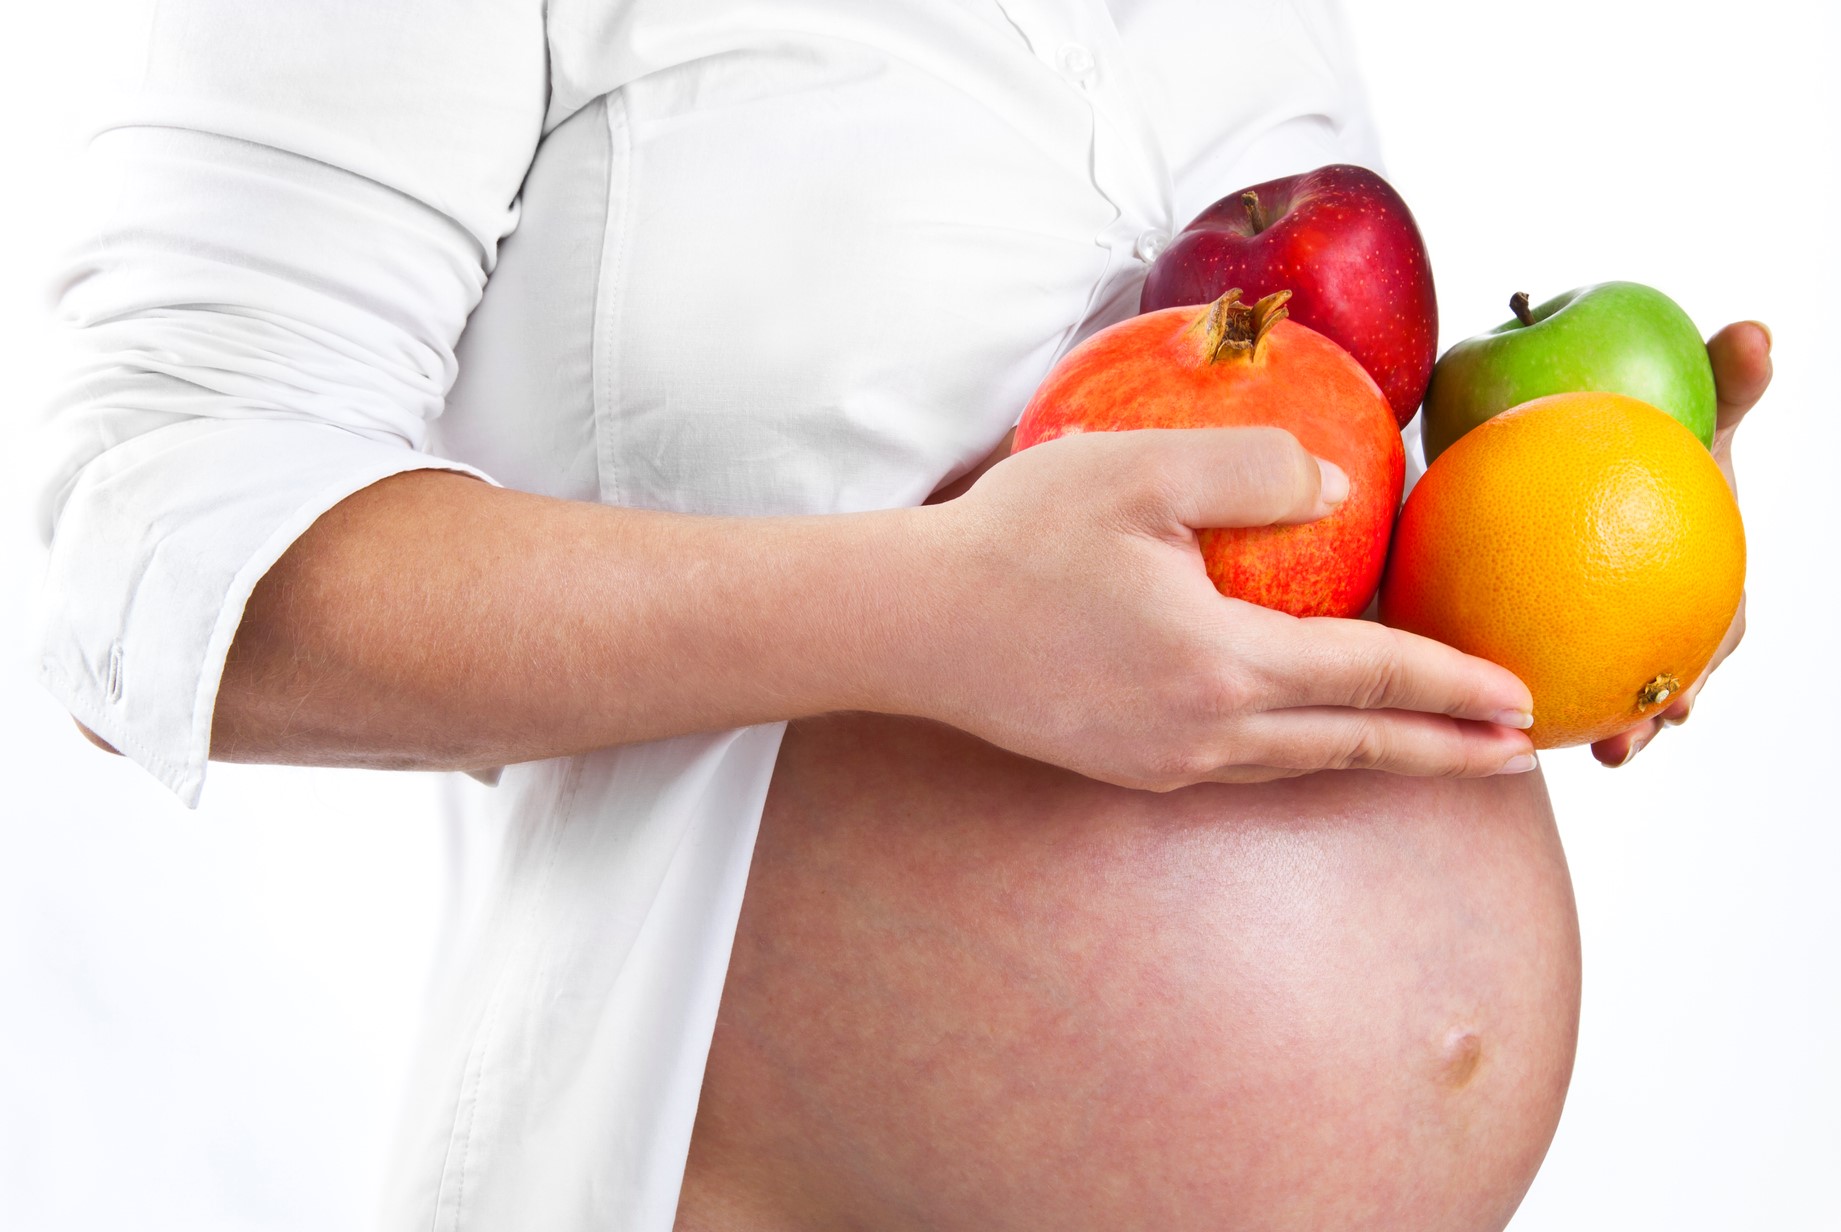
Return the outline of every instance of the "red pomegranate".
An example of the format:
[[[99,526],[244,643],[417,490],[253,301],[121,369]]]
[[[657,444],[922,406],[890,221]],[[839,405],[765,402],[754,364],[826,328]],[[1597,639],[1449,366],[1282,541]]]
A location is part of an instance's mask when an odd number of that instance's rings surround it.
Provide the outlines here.
[[[1220,593],[1296,615],[1356,616],[1367,606],[1378,584],[1405,476],[1402,442],[1387,399],[1367,372],[1340,345],[1285,317],[1289,291],[1278,291],[1248,306],[1235,288],[1210,305],[1169,307],[1114,324],[1074,347],[1050,372],[1027,405],[1015,434],[1013,451],[1076,432],[1216,426],[1275,426],[1291,431],[1308,451],[1343,468],[1350,480],[1350,495],[1336,511],[1315,522],[1285,526],[1202,530],[1198,540],[1208,573]]]

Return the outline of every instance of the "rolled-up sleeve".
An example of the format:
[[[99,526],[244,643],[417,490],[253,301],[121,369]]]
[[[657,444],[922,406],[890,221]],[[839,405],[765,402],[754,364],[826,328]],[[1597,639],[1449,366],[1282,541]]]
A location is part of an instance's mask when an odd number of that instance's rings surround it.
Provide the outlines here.
[[[544,0],[161,0],[151,26],[144,79],[131,104],[92,140],[87,156],[107,197],[98,225],[67,253],[49,290],[55,316],[70,328],[74,357],[38,440],[40,529],[49,551],[37,650],[40,678],[74,716],[194,805],[202,787],[219,676],[249,595],[262,575],[319,515],[348,495],[388,475],[419,468],[470,469],[425,452],[426,432],[455,377],[454,347],[517,216],[517,193],[541,132],[547,96]]]

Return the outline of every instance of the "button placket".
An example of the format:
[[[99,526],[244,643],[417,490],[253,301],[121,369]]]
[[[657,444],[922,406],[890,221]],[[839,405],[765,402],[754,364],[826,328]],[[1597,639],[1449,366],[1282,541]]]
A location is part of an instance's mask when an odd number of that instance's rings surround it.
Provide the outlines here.
[[[1105,267],[1092,287],[1079,324],[1063,347],[1122,314],[1129,316],[1137,299],[1135,285],[1173,233],[1171,185],[1158,137],[1133,90],[1121,39],[1103,0],[998,0],[999,6],[1039,60],[1055,72],[1083,100],[1091,118],[1086,170],[1093,189],[1113,210],[1113,219],[1094,236],[1094,243],[1106,253]]]

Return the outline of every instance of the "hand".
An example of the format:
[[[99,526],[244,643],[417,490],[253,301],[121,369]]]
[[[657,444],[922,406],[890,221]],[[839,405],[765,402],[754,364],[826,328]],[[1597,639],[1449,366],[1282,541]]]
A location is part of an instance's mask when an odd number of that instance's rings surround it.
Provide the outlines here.
[[[1346,493],[1346,476],[1314,458],[1281,430],[1212,428],[1093,433],[1053,440],[992,463],[963,494],[930,510],[945,587],[916,595],[918,626],[893,655],[905,695],[892,708],[950,723],[1004,747],[1118,785],[1162,791],[1204,781],[1251,782],[1337,768],[1370,768],[1417,775],[1478,776],[1534,766],[1525,726],[1532,699],[1511,672],[1433,641],[1359,620],[1299,619],[1219,595],[1206,575],[1194,528],[1304,522],[1323,515]]]
[[[1768,329],[1758,322],[1743,322],[1725,326],[1707,344],[1716,384],[1718,410],[1713,453],[1736,497],[1737,489],[1731,455],[1731,441],[1740,423],[1768,388],[1772,375],[1771,338]],[[1727,634],[1702,675],[1662,712],[1591,746],[1594,756],[1605,766],[1616,767],[1626,764],[1665,727],[1685,723],[1708,676],[1735,650],[1745,630],[1745,602],[1743,597]]]

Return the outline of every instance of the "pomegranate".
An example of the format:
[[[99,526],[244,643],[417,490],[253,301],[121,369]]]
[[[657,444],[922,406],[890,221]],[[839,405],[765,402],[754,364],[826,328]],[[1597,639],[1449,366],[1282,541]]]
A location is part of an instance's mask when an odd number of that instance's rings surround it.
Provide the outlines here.
[[[1404,479],[1404,451],[1390,404],[1373,379],[1349,353],[1326,337],[1285,317],[1289,290],[1277,291],[1248,306],[1234,288],[1209,305],[1169,307],[1114,324],[1080,343],[1054,367],[1028,403],[1016,431],[1012,452],[1065,435],[1090,431],[1223,426],[1276,426],[1290,431],[1310,453],[1340,466],[1349,476],[1350,493],[1338,510],[1315,522],[1286,526],[1202,529],[1198,541],[1210,579],[1222,594],[1296,615],[1356,616],[1367,606],[1379,582]]]

